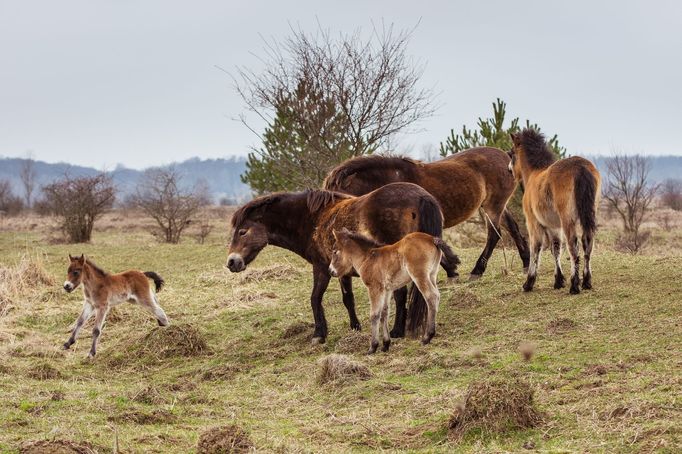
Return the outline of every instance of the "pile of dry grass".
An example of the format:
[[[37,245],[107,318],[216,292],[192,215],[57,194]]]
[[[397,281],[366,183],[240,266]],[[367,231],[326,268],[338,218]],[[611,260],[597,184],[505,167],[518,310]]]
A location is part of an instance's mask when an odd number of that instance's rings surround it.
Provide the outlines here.
[[[88,443],[78,443],[67,440],[54,440],[50,441],[46,440],[40,440],[38,441],[29,441],[22,444],[19,448],[19,452],[22,454],[95,454],[99,452],[94,446]]]
[[[159,405],[164,404],[168,402],[167,392],[162,391],[156,387],[149,385],[151,386],[146,386],[138,390],[134,393],[130,395],[130,399],[136,402],[151,405]]]
[[[236,425],[225,426],[212,428],[201,434],[198,441],[197,449],[197,453],[202,454],[214,454],[243,453],[252,450],[254,446],[246,432]]]
[[[300,321],[296,321],[289,325],[285,329],[281,335],[281,338],[288,339],[308,334],[312,335],[311,332],[315,325],[309,322]]]
[[[135,410],[109,416],[108,421],[119,423],[132,423],[142,425],[165,424],[169,424],[174,422],[178,419],[174,414],[167,410],[163,409],[157,409],[150,412],[139,411]]]
[[[46,272],[43,257],[39,255],[34,256],[24,255],[17,265],[9,267],[4,266],[0,266],[0,316],[4,316],[16,302],[18,298],[25,297],[27,292],[34,290],[41,286],[52,286],[55,282],[53,277]]]
[[[249,268],[240,276],[240,283],[253,282],[257,282],[273,280],[288,280],[293,279],[299,276],[301,272],[298,268],[288,264],[276,264],[262,268]]]
[[[449,421],[448,427],[451,438],[458,439],[465,435],[468,431],[474,430],[489,433],[498,433],[514,429],[535,427],[543,420],[540,413],[535,407],[533,398],[534,394],[533,388],[526,381],[515,379],[494,379],[487,381],[474,383],[470,385],[464,400],[455,410]]]
[[[335,351],[342,354],[357,353],[362,353],[366,352],[370,344],[371,334],[353,330],[338,340],[335,346]]]
[[[359,362],[353,360],[346,355],[336,354],[331,354],[321,359],[319,362],[321,368],[318,377],[318,383],[322,384],[331,383],[339,383],[357,379],[364,380],[369,379],[372,375],[367,366]]]
[[[190,324],[178,324],[165,327],[156,327],[146,335],[139,341],[139,353],[144,356],[159,359],[163,359],[171,357],[191,357],[200,355],[208,352],[208,347],[202,334]]]
[[[34,366],[30,368],[27,372],[28,377],[38,380],[58,379],[62,377],[62,375],[59,370],[58,370],[48,363],[39,363]]]

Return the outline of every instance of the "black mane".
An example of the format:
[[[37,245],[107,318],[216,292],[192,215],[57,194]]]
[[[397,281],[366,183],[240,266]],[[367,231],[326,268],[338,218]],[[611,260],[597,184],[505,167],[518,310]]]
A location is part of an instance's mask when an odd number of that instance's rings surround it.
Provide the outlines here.
[[[556,156],[552,151],[548,144],[544,135],[538,131],[532,128],[525,128],[519,135],[519,140],[524,152],[525,159],[529,166],[535,169],[539,169],[546,168],[557,160]]]
[[[398,169],[409,175],[414,172],[415,167],[421,162],[407,157],[393,157],[378,155],[370,155],[352,158],[342,163],[330,171],[323,184],[325,189],[335,190],[344,189],[343,182],[350,176],[361,171],[368,172],[377,171],[384,174],[387,169]]]
[[[232,215],[231,222],[233,228],[243,223],[255,210],[273,203],[279,199],[280,194],[270,194],[272,195],[263,196],[252,200],[241,207]]]
[[[348,195],[328,190],[317,190],[309,189],[305,191],[307,206],[311,213],[315,213],[329,204],[332,203],[338,199],[344,199],[352,197]]]

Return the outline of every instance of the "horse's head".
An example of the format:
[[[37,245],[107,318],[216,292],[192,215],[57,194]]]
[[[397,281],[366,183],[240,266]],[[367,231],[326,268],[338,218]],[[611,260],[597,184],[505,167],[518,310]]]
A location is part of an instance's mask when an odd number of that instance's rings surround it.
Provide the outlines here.
[[[83,270],[85,263],[85,258],[83,254],[79,257],[72,257],[70,254],[69,257],[70,263],[67,272],[67,279],[62,287],[69,293],[76,289],[80,284],[82,280]]]
[[[510,162],[508,167],[509,171],[517,182],[521,180],[521,167],[520,160],[518,157],[521,147],[521,139],[519,134],[511,133],[512,147],[508,154],[510,158]]]
[[[332,254],[331,262],[329,268],[330,274],[335,277],[348,275],[353,273],[353,266],[350,255],[348,252],[348,248],[351,241],[349,237],[350,233],[345,227],[341,231],[333,230],[333,234],[335,241]]]
[[[232,272],[240,272],[245,270],[248,264],[252,262],[258,254],[268,243],[268,230],[262,222],[263,215],[268,206],[277,200],[277,195],[272,195],[259,198],[252,201],[240,208],[232,217],[232,225],[233,229],[231,242],[228,249],[228,254],[226,266]]]

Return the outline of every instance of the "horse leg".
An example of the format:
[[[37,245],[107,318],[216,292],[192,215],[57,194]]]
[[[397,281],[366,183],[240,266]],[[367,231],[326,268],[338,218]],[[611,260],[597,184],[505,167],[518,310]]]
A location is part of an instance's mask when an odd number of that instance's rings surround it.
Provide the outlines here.
[[[516,246],[523,264],[524,274],[528,271],[530,260],[530,252],[528,244],[525,237],[522,234],[516,221],[509,211],[509,210],[505,208],[502,219]]]
[[[343,303],[347,309],[350,320],[350,329],[360,331],[361,327],[360,321],[358,320],[355,308],[354,298],[352,286],[352,276],[345,276],[338,279],[341,287]]]
[[[382,306],[385,296],[382,290],[371,288],[369,289],[370,311],[371,339],[370,350],[369,348],[368,354],[372,354],[376,352],[379,344],[379,336]]]
[[[470,275],[470,280],[475,280],[480,278],[484,272],[495,247],[500,238],[499,235],[500,228],[499,219],[499,214],[495,217],[490,217],[486,211],[487,239],[485,247],[476,263],[476,264]]]
[[[154,315],[157,320],[159,326],[163,326],[164,327],[169,325],[169,321],[164,311],[159,304],[155,294],[150,290],[148,297],[140,301],[140,305]]]
[[[446,272],[447,277],[449,281],[456,281],[460,275],[457,271],[457,267],[458,263],[452,263],[445,254],[442,254],[441,261],[440,259],[440,264]]]
[[[88,357],[92,359],[96,354],[96,348],[103,326],[105,320],[109,310],[108,302],[100,307],[95,308],[95,318],[94,325],[92,333],[92,343],[90,351]]]
[[[564,234],[567,240],[567,245],[571,260],[571,279],[570,294],[576,294],[580,293],[579,260],[580,262],[578,243],[578,238],[576,232],[575,223],[569,222],[563,226]]]
[[[406,309],[408,291],[406,286],[393,292],[393,296],[395,300],[396,310],[394,325],[390,333],[390,337],[395,338],[400,338],[405,337],[405,333],[407,314],[407,307]]]
[[[313,290],[311,296],[311,303],[315,324],[315,328],[312,340],[313,344],[323,343],[326,341],[327,333],[327,324],[322,303],[322,298],[327,288],[330,278],[329,272],[327,267],[320,265],[314,265],[313,270]]]
[[[533,289],[536,279],[541,255],[543,238],[544,234],[539,231],[541,227],[537,226],[535,228],[535,232],[530,233],[531,253],[529,266],[526,281],[523,286],[523,290],[527,292],[531,291]]]
[[[385,352],[389,350],[391,342],[388,326],[388,314],[390,301],[391,297],[391,293],[387,291],[384,293],[384,297],[382,302],[381,319],[381,327],[382,331],[383,339],[382,351]]]
[[[93,313],[93,308],[91,304],[85,299],[83,306],[83,310],[77,319],[74,327],[69,338],[63,345],[63,349],[68,350],[76,341],[77,335],[82,327],[89,319]]]
[[[590,260],[593,246],[594,234],[593,232],[583,232],[582,239],[582,245],[584,253],[584,265],[583,276],[582,289],[592,289],[592,276]]]
[[[556,232],[548,230],[548,235],[550,243],[552,253],[554,257],[555,261],[555,278],[554,289],[559,289],[565,287],[565,279],[562,271],[561,264],[562,245],[561,236],[560,232]]]

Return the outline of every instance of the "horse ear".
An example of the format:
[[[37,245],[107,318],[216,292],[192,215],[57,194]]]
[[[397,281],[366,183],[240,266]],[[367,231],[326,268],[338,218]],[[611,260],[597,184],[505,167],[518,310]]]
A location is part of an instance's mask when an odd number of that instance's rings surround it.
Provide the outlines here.
[[[68,255],[70,261],[73,261],[74,259],[75,258],[71,256],[71,254]]]
[[[511,138],[514,145],[519,145],[520,141],[520,138],[518,133],[510,133]]]
[[[80,254],[82,255],[78,258],[78,260],[82,265],[85,261],[85,257],[84,254]]]

